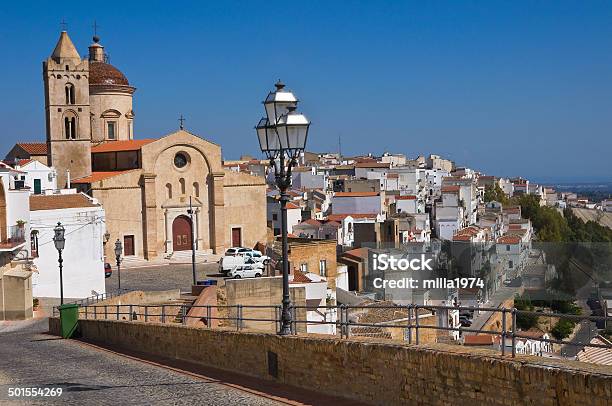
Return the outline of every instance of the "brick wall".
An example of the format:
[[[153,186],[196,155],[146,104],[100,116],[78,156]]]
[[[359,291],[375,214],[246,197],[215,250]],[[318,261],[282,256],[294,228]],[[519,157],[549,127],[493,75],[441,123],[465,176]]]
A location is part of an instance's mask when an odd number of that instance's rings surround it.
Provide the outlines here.
[[[279,337],[273,334],[200,329],[187,327],[133,322],[80,320],[80,329],[84,339],[109,345],[194,362],[224,370],[232,371],[361,401],[376,405],[425,405],[475,404],[498,405],[607,405],[612,397],[612,369],[608,367],[519,355],[516,359],[503,358],[491,351],[437,344],[417,346],[310,336]],[[268,350],[278,355],[278,376],[274,377],[268,374]],[[58,319],[50,319],[50,332],[57,334],[59,327]]]

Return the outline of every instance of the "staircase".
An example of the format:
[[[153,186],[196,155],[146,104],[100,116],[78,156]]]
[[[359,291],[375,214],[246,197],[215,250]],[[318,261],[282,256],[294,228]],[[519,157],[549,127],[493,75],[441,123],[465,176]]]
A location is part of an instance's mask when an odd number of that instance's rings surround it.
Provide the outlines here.
[[[191,263],[192,259],[192,250],[186,250],[184,251],[176,251],[172,253],[165,256],[165,260],[166,259],[173,263]],[[212,254],[212,250],[208,249],[209,250],[197,250],[195,253],[195,259],[196,263],[211,262],[215,262],[218,260],[217,256]]]

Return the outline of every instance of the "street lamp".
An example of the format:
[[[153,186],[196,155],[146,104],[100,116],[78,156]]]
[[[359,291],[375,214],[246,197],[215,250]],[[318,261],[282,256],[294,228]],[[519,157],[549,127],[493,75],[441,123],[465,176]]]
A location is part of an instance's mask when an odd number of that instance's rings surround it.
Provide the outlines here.
[[[190,217],[191,227],[191,231],[192,265],[192,270],[193,286],[197,285],[196,274],[196,258],[195,254],[196,250],[195,229],[194,216],[194,211],[192,203],[192,198],[190,195],[189,202],[189,206],[188,213]]]
[[[63,288],[63,265],[62,252],[65,246],[65,229],[59,221],[54,229],[54,235],[53,240],[59,256],[58,259],[60,279],[60,304],[63,305],[64,303]]]
[[[289,200],[288,189],[291,185],[291,170],[297,163],[297,159],[302,151],[304,151],[310,123],[306,117],[296,111],[298,100],[292,92],[285,89],[285,85],[280,80],[275,84],[276,90],[269,93],[264,102],[266,117],[261,119],[256,127],[258,137],[261,150],[269,160],[275,174],[275,180],[280,192],[282,244],[282,261],[283,291],[280,335],[289,335],[291,331],[291,319],[289,289],[289,279],[287,215],[286,205]]]
[[[118,272],[118,290],[120,293],[121,289],[120,266],[121,261],[121,257],[123,250],[122,244],[119,238],[115,241],[115,246],[114,250],[116,259],[116,263]]]

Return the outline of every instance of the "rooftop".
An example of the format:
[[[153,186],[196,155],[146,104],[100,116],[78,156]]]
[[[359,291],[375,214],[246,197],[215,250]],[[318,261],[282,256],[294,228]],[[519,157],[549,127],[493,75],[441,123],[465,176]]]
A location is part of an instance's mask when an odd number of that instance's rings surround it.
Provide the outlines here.
[[[122,171],[108,171],[92,172],[92,174],[86,177],[81,178],[77,179],[71,181],[72,184],[85,184],[97,182],[102,180],[126,173],[132,170],[126,170]]]
[[[132,151],[141,149],[141,147],[152,142],[156,141],[156,139],[141,139],[139,140],[110,141],[109,141],[91,148],[92,153],[116,152],[123,151]]]
[[[47,144],[43,142],[25,142],[23,143],[17,143],[17,145],[31,155],[46,155],[48,150],[47,149]]]
[[[64,209],[72,208],[95,207],[100,205],[95,204],[85,195],[81,193],[76,194],[52,195],[30,195],[30,210],[33,211],[45,210]]]

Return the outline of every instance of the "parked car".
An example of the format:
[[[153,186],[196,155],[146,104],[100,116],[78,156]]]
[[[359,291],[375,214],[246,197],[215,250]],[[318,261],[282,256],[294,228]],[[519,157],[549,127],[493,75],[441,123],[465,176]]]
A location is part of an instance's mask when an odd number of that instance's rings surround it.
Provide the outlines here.
[[[225,251],[225,256],[249,256],[256,260],[254,261],[260,262],[266,265],[270,262],[270,257],[264,255],[259,251],[254,249],[242,247],[232,247]]]
[[[262,262],[258,262],[253,258],[249,256],[241,255],[237,255],[233,256],[229,255],[221,258],[219,262],[219,273],[226,274],[232,270],[239,266],[247,265],[251,265],[255,268],[259,269],[263,274],[264,265]]]
[[[235,279],[248,278],[256,278],[262,276],[262,269],[258,268],[253,265],[242,265],[244,266],[239,266],[229,271],[227,275],[228,276]]]
[[[472,321],[466,317],[465,316],[461,316],[459,317],[459,321],[461,325],[461,326],[465,327],[469,327],[472,325]]]
[[[104,270],[105,278],[107,278],[111,277],[112,273],[112,268],[110,264],[109,263],[105,263],[104,266]]]

